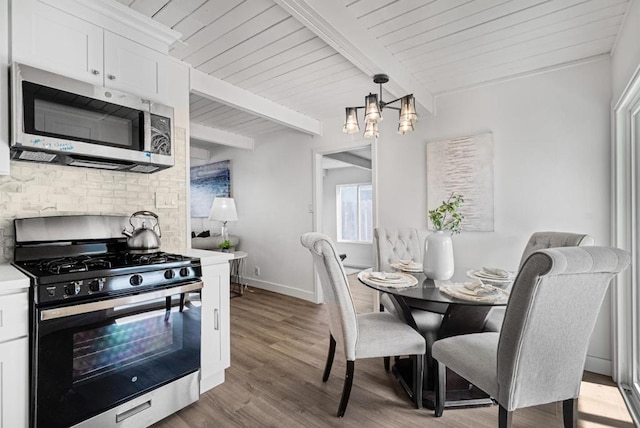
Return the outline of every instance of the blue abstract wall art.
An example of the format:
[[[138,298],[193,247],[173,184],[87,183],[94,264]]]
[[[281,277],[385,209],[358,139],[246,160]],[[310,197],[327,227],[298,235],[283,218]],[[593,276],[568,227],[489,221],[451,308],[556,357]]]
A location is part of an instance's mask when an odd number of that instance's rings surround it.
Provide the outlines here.
[[[191,217],[195,217],[208,218],[213,200],[216,196],[225,197],[230,197],[230,160],[226,160],[205,165],[191,167],[190,171],[191,209]]]

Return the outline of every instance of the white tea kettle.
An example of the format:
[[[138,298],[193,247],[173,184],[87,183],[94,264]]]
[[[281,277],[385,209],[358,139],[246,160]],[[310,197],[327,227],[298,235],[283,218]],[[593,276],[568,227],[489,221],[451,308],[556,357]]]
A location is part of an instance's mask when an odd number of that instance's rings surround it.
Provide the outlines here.
[[[137,254],[145,254],[154,253],[160,251],[160,242],[161,232],[158,217],[155,213],[148,211],[139,211],[132,214],[129,221],[133,229],[129,231],[125,228],[121,233],[127,237],[127,246],[130,253]],[[155,223],[151,229],[147,227],[143,220],[141,227],[137,228],[134,225],[132,221],[134,217],[151,217],[155,219]]]

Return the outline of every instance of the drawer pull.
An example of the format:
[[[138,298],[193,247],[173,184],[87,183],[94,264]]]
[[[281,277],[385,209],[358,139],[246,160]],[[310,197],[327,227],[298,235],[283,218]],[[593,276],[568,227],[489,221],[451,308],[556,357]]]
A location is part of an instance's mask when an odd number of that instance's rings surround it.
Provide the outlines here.
[[[135,407],[116,415],[116,423],[122,422],[126,419],[135,415],[151,407],[151,400],[149,400]]]

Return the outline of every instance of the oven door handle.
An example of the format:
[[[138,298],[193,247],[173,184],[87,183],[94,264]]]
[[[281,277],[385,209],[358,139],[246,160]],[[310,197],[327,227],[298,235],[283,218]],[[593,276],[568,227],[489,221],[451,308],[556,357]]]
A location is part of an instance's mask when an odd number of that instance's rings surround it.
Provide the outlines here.
[[[110,309],[120,306],[129,305],[168,296],[199,290],[203,288],[203,282],[195,282],[167,289],[146,292],[139,294],[114,298],[110,299],[64,307],[42,310],[40,313],[40,320],[43,321],[67,317],[75,315],[85,314],[101,310]]]

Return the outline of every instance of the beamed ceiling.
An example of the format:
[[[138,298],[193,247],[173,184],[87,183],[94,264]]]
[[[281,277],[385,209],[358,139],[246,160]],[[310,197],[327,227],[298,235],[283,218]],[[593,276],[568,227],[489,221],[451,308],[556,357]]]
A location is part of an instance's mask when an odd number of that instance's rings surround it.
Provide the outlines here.
[[[630,0],[274,0],[117,0],[123,4],[181,33],[181,42],[172,46],[171,55],[188,63],[201,72],[282,106],[292,112],[321,121],[343,115],[345,106],[363,105],[363,96],[377,88],[370,80],[374,73],[387,73],[391,79],[383,96],[386,100],[410,93],[415,94],[420,114],[428,114],[433,110],[434,96],[570,64],[597,59],[612,52]],[[191,98],[191,121],[199,124],[252,138],[286,128],[287,124],[230,102],[194,93]]]

